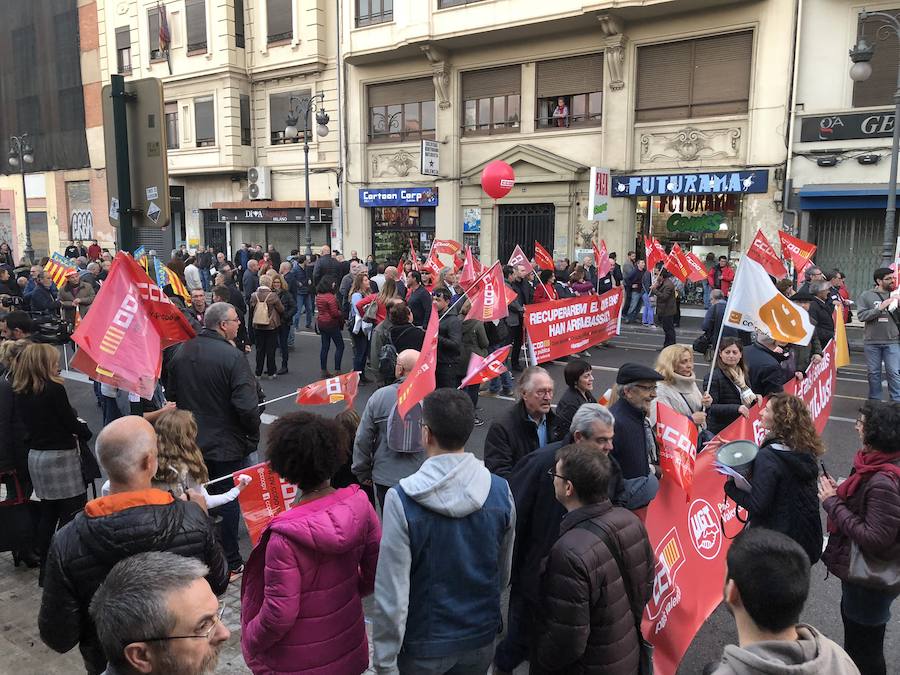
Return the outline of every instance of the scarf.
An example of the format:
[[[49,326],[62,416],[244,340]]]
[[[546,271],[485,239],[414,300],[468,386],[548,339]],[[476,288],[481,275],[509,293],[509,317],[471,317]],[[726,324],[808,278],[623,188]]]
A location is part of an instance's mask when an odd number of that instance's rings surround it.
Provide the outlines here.
[[[845,501],[852,496],[862,483],[865,477],[881,472],[891,474],[900,481],[900,466],[895,463],[900,459],[896,453],[890,454],[872,450],[865,451],[865,447],[856,453],[853,463],[854,472],[837,488],[837,495]]]

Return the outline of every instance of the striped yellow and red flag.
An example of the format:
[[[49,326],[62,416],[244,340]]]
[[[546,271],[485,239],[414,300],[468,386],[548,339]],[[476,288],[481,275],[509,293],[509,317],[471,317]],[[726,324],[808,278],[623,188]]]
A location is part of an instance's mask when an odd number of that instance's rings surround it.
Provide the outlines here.
[[[177,274],[166,266],[163,266],[167,273],[168,282],[171,286],[175,294],[183,298],[186,302],[190,302],[190,295],[184,283]]]
[[[61,287],[67,275],[78,271],[73,261],[58,253],[54,253],[44,267],[44,271],[48,274],[53,282],[57,287]]]

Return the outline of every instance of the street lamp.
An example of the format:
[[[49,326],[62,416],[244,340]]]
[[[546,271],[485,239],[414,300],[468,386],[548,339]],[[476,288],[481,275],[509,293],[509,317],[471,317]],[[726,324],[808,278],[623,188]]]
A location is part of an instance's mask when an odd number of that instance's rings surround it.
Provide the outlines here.
[[[328,124],[330,119],[324,108],[324,92],[310,96],[289,98],[292,112],[287,117],[284,138],[293,140],[299,137],[298,122],[302,120],[304,160],[305,194],[305,225],[306,255],[312,257],[310,226],[311,211],[310,206],[309,163],[309,146],[311,119],[310,121],[311,112],[316,110],[317,135],[324,138],[329,133]]]
[[[891,158],[886,209],[882,256],[882,266],[887,267],[893,262],[895,254],[895,223],[898,164],[898,153],[900,153],[900,94],[900,65],[898,65],[897,86],[893,97],[895,106]],[[855,82],[865,81],[871,76],[872,70],[871,62],[875,49],[862,34],[848,53],[853,64],[849,72],[851,79]],[[864,27],[867,19],[871,17],[880,19],[883,23],[877,32],[888,31],[893,32],[900,42],[900,20],[894,15],[884,12],[863,12],[858,15]]]
[[[22,181],[23,200],[25,224],[25,241],[24,256],[29,265],[33,264],[34,256],[30,234],[30,225],[28,217],[25,171],[25,165],[33,163],[34,159],[32,147],[27,133],[20,136],[11,136],[9,142],[10,149],[8,156],[8,162],[10,166],[19,170]]]

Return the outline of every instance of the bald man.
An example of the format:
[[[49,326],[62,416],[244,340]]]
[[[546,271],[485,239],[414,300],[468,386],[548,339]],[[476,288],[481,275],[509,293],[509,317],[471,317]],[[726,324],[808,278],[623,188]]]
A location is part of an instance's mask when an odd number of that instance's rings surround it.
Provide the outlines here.
[[[396,407],[399,386],[414,368],[419,355],[418,351],[410,349],[398,353],[395,371],[396,381],[392,384],[379,389],[368,399],[354,442],[352,472],[362,484],[374,484],[379,503],[383,505],[388,489],[397,484],[399,480],[416,472],[426,458],[417,421],[420,415],[418,408],[408,414],[405,423],[407,431],[403,433],[403,423],[399,419]],[[396,416],[391,425],[392,434],[389,439],[388,420],[392,415]]]
[[[175,499],[171,493],[153,488],[152,481],[158,468],[156,438],[154,428],[141,417],[127,416],[110,423],[99,434],[96,445],[99,462],[109,476],[110,494],[87,503],[83,512],[57,533],[52,542],[44,576],[43,595],[38,619],[41,638],[51,648],[61,653],[68,651],[78,643],[88,674],[97,675],[106,669],[106,659],[88,615],[88,607],[95,592],[110,570],[120,560],[145,551],[165,551],[200,560],[210,569],[206,578],[214,592],[221,595],[227,588],[229,575],[224,553],[215,539],[214,530],[201,495],[191,494],[190,500]]]
[[[330,247],[326,245],[322,247],[320,257],[317,259],[313,269],[313,287],[316,288],[323,277],[328,276],[334,277],[336,282],[340,282],[343,275],[341,271],[341,264],[332,256]]]

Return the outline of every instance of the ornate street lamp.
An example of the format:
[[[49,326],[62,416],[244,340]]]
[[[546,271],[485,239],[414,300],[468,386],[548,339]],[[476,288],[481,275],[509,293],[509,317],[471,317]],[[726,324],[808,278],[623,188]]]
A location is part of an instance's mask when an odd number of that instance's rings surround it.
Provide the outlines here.
[[[31,242],[26,190],[25,165],[34,163],[33,150],[27,133],[20,136],[11,136],[9,140],[9,147],[8,162],[10,166],[19,170],[22,181],[23,200],[25,224],[25,241],[24,256],[30,266],[34,263],[34,252]]]
[[[292,140],[298,138],[300,131],[303,131],[304,168],[305,188],[305,225],[306,255],[312,257],[310,226],[311,211],[310,206],[309,163],[309,143],[311,132],[311,113],[316,110],[317,135],[324,138],[329,133],[328,124],[330,119],[324,108],[324,92],[308,97],[291,97],[290,102],[292,113],[287,117],[284,138]],[[298,128],[299,120],[303,120],[302,129]]]

